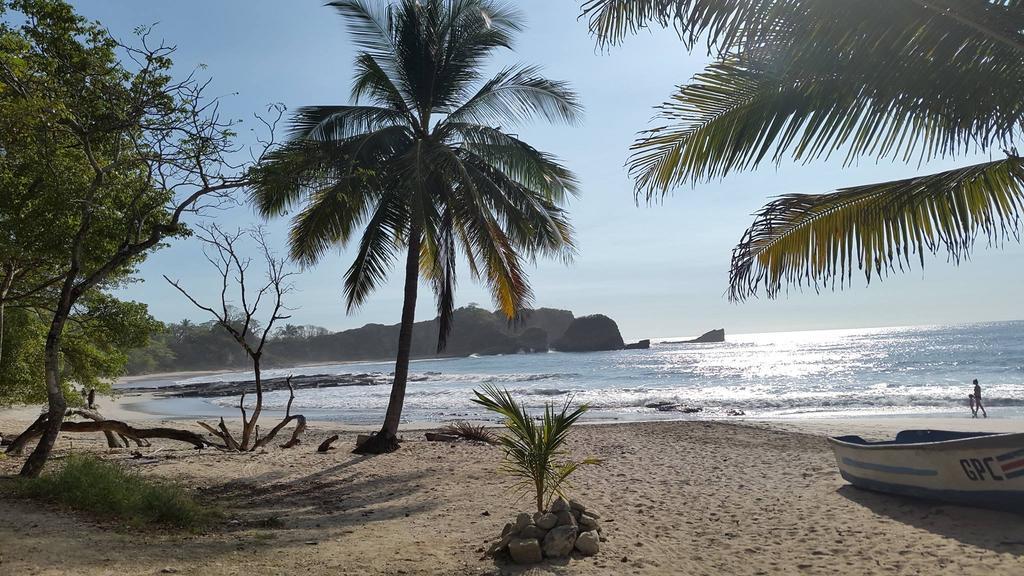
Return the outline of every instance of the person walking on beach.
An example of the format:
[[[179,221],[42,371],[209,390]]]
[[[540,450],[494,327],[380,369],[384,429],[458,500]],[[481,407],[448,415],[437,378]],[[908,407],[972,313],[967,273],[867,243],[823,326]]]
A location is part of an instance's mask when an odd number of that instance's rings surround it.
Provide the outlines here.
[[[977,414],[977,411],[980,410],[985,418],[987,418],[987,413],[982,403],[982,393],[980,385],[977,379],[973,379],[974,388],[974,392],[973,396],[975,405],[974,414],[976,418]]]
[[[973,394],[968,395],[970,409],[972,414],[972,418],[977,418],[977,410],[975,402],[975,398]]]

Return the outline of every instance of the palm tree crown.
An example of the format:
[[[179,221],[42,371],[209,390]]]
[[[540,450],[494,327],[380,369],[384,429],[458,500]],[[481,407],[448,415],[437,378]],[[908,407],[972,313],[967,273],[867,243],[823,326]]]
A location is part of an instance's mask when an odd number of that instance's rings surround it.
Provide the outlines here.
[[[1017,0],[646,0],[589,0],[583,4],[593,31],[602,42],[615,43],[628,33],[651,24],[675,27],[687,47],[694,48],[704,37],[714,61],[660,108],[663,124],[639,136],[629,163],[638,196],[650,199],[682,184],[694,184],[788,158],[804,162],[841,153],[848,164],[864,157],[922,163],[933,159],[985,152],[1003,157],[983,164],[916,178],[844,189],[821,195],[793,194],[776,199],[760,211],[734,251],[730,280],[730,297],[741,301],[762,289],[773,298],[787,285],[842,286],[851,280],[853,268],[861,268],[867,280],[944,250],[954,262],[968,255],[979,234],[996,244],[1019,233],[1019,216],[1024,209],[1024,163],[1013,147],[1024,125],[1024,101],[1019,96],[1024,74],[1024,2]]]
[[[282,215],[299,203],[304,207],[295,217],[289,243],[293,257],[306,264],[316,262],[331,246],[348,242],[361,227],[363,231],[355,259],[345,277],[345,297],[350,310],[358,306],[385,277],[400,249],[419,245],[421,270],[437,294],[441,323],[440,346],[450,328],[457,253],[461,251],[473,276],[485,278],[502,310],[513,317],[531,298],[522,260],[542,255],[569,259],[573,253],[572,230],[562,207],[568,195],[576,193],[575,176],[553,158],[494,125],[510,126],[539,117],[551,121],[576,122],[581,110],[576,97],[566,84],[541,77],[536,67],[508,67],[484,82],[481,73],[484,62],[497,48],[510,48],[513,34],[521,29],[517,14],[506,6],[485,0],[405,1],[396,4],[347,0],[328,3],[344,17],[358,51],[352,93],[353,105],[303,107],[295,115],[291,140],[265,164],[253,197],[263,216]]]

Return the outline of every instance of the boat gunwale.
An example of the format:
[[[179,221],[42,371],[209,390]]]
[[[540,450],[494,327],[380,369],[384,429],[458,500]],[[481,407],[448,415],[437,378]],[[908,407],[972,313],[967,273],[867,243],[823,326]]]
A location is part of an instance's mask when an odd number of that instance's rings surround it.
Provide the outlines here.
[[[944,448],[954,449],[959,448],[966,444],[976,443],[983,440],[995,440],[1002,441],[1014,438],[1019,438],[1024,446],[1024,432],[986,433],[980,431],[978,436],[937,441],[906,443],[894,443],[894,441],[879,441],[875,443],[869,443],[865,440],[865,445],[842,440],[837,436],[831,436],[826,439],[833,446],[862,450],[909,450],[927,448]]]

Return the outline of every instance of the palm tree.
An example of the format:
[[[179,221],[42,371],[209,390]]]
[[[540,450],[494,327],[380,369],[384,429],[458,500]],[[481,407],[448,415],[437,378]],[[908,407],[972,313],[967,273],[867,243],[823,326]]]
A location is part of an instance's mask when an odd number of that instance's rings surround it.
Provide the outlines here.
[[[532,294],[523,265],[541,256],[571,259],[574,253],[572,231],[563,205],[577,190],[575,177],[552,156],[537,150],[502,128],[534,119],[575,123],[582,111],[575,95],[565,83],[545,79],[534,66],[509,66],[485,81],[482,73],[486,59],[498,49],[511,47],[512,35],[522,29],[517,12],[489,0],[405,0],[395,3],[350,0],[329,2],[343,17],[358,49],[351,105],[304,107],[294,115],[292,138],[256,171],[259,182],[251,195],[264,217],[284,214],[299,204],[290,235],[290,254],[305,266],[318,261],[333,245],[345,245],[363,228],[355,259],[345,276],[344,291],[349,312],[361,305],[384,278],[402,250],[406,252],[404,297],[394,381],[381,433],[357,448],[357,452],[376,453],[397,449],[397,433],[406,389],[418,281],[422,274],[436,294],[439,323],[438,350],[443,349],[452,325],[457,255],[461,252],[474,279],[486,280],[498,305],[510,319],[529,304]]]
[[[954,263],[968,256],[979,235],[996,245],[1019,236],[1019,220],[1024,208],[1024,161],[1013,146],[1024,125],[1024,65],[1024,2],[1017,0],[587,0],[582,9],[600,43],[617,43],[630,33],[650,25],[674,27],[689,50],[705,40],[714,61],[661,107],[662,125],[639,135],[629,161],[638,199],[660,197],[676,186],[721,178],[734,171],[791,158],[803,162],[843,153],[847,165],[865,157],[923,163],[933,159],[983,153],[1000,157],[984,163],[902,180],[846,188],[820,195],[790,194],[773,200],[762,209],[733,252],[729,297],[739,301],[763,291],[773,298],[786,286],[841,287],[851,282],[854,268],[861,269],[867,280],[908,267],[929,253],[945,252]]]

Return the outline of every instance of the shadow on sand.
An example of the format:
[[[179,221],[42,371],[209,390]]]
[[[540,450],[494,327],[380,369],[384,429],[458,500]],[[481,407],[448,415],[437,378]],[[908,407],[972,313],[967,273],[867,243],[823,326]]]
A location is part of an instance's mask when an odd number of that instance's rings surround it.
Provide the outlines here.
[[[1024,516],[1007,512],[967,507],[869,491],[845,484],[837,490],[838,494],[857,504],[864,506],[877,514],[905,524],[971,545],[1002,553],[1024,555],[1024,533],[1020,530],[1024,521]]]
[[[247,519],[239,528],[271,518],[281,518],[286,520],[279,529],[306,529],[314,527],[329,531],[333,528],[351,528],[370,522],[410,516],[428,511],[436,506],[436,501],[427,498],[412,506],[405,499],[421,491],[425,483],[426,473],[422,471],[400,472],[381,477],[359,474],[358,464],[371,457],[353,455],[349,460],[319,471],[292,480],[263,483],[259,477],[246,481],[235,481],[202,490],[204,498],[224,503],[231,509],[244,511],[243,517]]]

